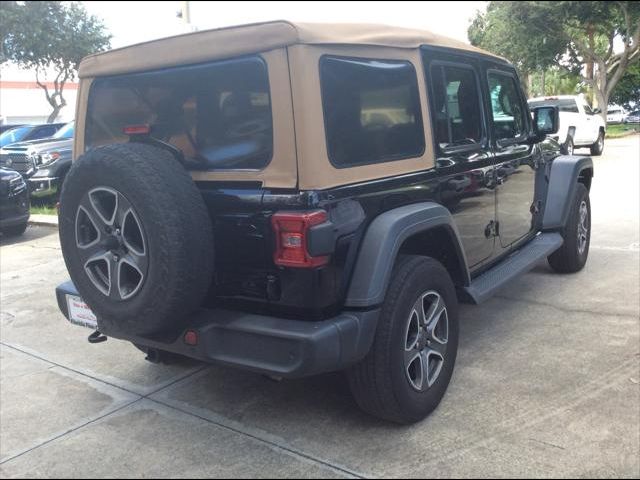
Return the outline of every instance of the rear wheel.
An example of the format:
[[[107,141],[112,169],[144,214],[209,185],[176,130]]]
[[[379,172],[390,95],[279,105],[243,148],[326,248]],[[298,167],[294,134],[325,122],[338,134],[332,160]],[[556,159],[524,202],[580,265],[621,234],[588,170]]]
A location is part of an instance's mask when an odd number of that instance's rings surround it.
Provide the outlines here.
[[[596,141],[590,148],[591,155],[595,156],[599,156],[603,153],[604,145],[604,133],[601,129],[598,136],[598,138]]]
[[[421,420],[437,407],[446,390],[453,372],[457,352],[458,338],[458,304],[453,284],[447,270],[433,258],[414,256],[401,256],[397,262],[381,313],[373,346],[365,358],[347,372],[350,386],[356,401],[363,410],[380,418],[404,424],[413,423]]]

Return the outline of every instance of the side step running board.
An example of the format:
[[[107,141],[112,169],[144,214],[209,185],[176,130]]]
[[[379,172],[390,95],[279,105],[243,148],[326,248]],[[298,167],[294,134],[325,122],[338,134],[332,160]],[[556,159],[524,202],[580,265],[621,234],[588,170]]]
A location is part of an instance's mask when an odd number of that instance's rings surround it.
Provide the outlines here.
[[[543,259],[563,245],[563,239],[559,233],[542,233],[527,244],[481,275],[473,280],[469,286],[462,289],[464,301],[477,304],[484,302],[493,295],[496,291],[519,275],[532,269],[539,260]]]

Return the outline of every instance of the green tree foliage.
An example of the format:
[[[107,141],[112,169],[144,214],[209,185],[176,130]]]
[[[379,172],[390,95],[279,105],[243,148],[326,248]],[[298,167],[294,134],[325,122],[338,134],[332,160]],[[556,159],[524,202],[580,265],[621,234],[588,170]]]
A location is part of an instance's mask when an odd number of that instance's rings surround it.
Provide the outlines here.
[[[65,83],[74,79],[81,59],[87,55],[109,48],[111,37],[100,20],[89,14],[81,4],[74,2],[48,1],[3,1],[0,10],[0,62],[11,61],[23,68],[35,70],[37,84],[42,88],[52,110],[47,122],[53,122],[66,103],[64,96]],[[48,71],[55,72],[52,88],[48,87],[46,81],[41,77]]]
[[[617,84],[610,98],[610,102],[624,107],[630,110],[633,108],[638,108],[640,105],[640,62],[634,62],[628,69]]]
[[[640,1],[566,1],[548,2],[544,1],[502,2],[494,1],[489,4],[485,14],[478,13],[469,28],[468,34],[471,43],[502,55],[512,61],[526,74],[555,65],[581,76],[581,80],[591,87],[598,104],[606,117],[607,105],[615,87],[630,65],[640,60]]]

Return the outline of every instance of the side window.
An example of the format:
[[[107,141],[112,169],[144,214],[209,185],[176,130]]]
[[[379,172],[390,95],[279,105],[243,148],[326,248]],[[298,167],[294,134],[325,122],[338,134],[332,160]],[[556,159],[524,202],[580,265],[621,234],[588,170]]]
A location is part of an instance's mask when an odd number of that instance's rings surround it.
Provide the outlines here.
[[[526,127],[525,110],[522,103],[521,98],[516,80],[513,76],[496,72],[489,72],[488,77],[493,120],[493,128],[494,134],[497,140],[510,138],[516,138],[526,133]]]
[[[441,148],[452,146],[479,143],[483,135],[479,90],[475,72],[472,68],[443,65],[436,65],[431,68],[431,78],[433,93],[433,107],[434,129],[436,141]]]
[[[566,100],[560,101],[559,106],[559,110],[562,112],[579,113],[579,110],[576,101],[572,99],[568,99],[570,100]]]
[[[323,110],[329,159],[335,167],[340,168],[418,157],[424,152],[425,142],[416,72],[411,62],[384,60],[352,59],[324,56],[320,62],[320,72]]]

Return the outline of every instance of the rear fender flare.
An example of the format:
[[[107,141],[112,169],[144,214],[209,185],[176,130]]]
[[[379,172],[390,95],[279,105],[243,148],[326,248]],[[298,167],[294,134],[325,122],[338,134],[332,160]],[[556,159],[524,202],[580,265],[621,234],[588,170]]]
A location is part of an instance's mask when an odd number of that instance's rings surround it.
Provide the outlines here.
[[[380,215],[371,222],[364,236],[346,297],[345,306],[359,308],[378,305],[383,302],[397,255],[404,241],[416,234],[437,227],[444,227],[454,243],[455,250],[464,276],[463,283],[468,285],[470,281],[465,255],[451,213],[443,206],[433,202],[423,202],[395,208]]]

